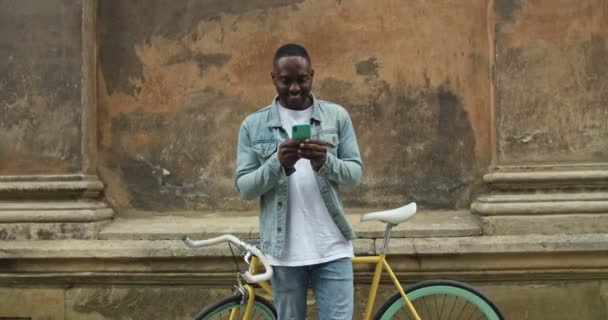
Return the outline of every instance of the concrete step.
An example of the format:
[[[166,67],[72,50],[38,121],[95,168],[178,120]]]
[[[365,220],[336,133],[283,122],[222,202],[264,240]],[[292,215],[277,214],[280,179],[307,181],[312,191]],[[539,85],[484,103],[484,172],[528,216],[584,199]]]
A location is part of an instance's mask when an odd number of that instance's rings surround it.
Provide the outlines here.
[[[117,218],[100,231],[99,239],[110,240],[164,240],[179,239],[183,234],[187,234],[194,238],[201,239],[209,238],[228,233],[244,238],[257,238],[259,231],[258,212],[179,212],[154,215],[132,212]],[[468,211],[438,211],[422,210],[409,220],[392,229],[391,238],[458,237],[481,235],[481,227],[478,219]],[[358,220],[362,214],[379,210],[355,208],[347,210],[347,217],[360,239],[382,238],[386,225],[380,222],[372,221],[363,223]]]

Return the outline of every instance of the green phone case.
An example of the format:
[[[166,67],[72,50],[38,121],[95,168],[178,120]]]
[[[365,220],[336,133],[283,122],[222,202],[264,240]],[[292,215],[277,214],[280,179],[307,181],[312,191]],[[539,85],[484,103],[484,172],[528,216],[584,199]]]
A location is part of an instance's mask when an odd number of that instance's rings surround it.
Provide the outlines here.
[[[292,126],[292,139],[295,140],[301,140],[310,139],[311,137],[311,126],[308,122],[303,124],[297,124]]]

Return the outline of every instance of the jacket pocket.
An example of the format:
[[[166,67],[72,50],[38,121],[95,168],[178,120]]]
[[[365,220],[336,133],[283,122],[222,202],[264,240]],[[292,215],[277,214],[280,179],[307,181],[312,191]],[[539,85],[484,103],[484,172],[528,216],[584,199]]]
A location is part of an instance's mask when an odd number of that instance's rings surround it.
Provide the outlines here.
[[[334,132],[321,132],[319,138],[326,143],[328,147],[328,151],[334,155],[336,156],[339,143],[339,138],[338,133]]]
[[[272,154],[276,152],[277,148],[277,142],[273,142],[263,141],[265,142],[260,142],[254,143],[254,144],[253,148],[261,162],[262,163],[264,163]]]

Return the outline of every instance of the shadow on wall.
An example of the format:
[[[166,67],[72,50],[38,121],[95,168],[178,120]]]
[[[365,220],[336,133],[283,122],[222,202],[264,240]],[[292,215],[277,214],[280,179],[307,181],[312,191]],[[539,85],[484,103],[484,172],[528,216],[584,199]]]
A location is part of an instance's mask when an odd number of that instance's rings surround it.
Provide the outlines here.
[[[191,96],[187,105],[179,108],[176,112],[154,113],[138,109],[111,119],[112,141],[109,148],[104,149],[109,170],[119,174],[130,199],[130,205],[137,209],[148,210],[174,210],[241,209],[247,204],[239,201],[233,185],[233,179],[236,149],[236,142],[233,138],[238,129],[244,115],[240,112],[234,112],[234,105],[244,105],[238,98],[227,96],[214,89],[207,88]]]
[[[426,87],[411,87],[404,84],[395,86],[377,78],[375,60],[371,59],[356,65],[357,72],[366,77],[362,83],[329,78],[322,80],[318,90],[320,98],[344,105],[349,111],[354,122],[365,167],[365,181],[363,186],[350,190],[346,190],[345,203],[351,206],[394,206],[416,200],[422,207],[437,208],[455,208],[469,206],[475,175],[475,140],[472,127],[461,101],[449,88],[449,84],[436,88],[431,88],[427,81]]]
[[[101,2],[99,7],[100,31],[100,134],[101,176],[108,185],[107,194],[114,207],[161,211],[186,210],[240,210],[257,208],[257,203],[240,201],[233,182],[238,127],[245,116],[262,106],[253,106],[242,96],[265,89],[258,85],[245,87],[240,73],[234,70],[242,61],[238,55],[218,49],[206,51],[203,44],[189,46],[184,44],[200,36],[202,31],[194,27],[202,19],[213,20],[219,15],[288,6],[300,2],[283,0],[226,2],[213,0],[166,2],[166,6],[154,5],[144,14],[138,14],[144,5],[134,2],[110,0]],[[409,201],[417,201],[422,207],[443,208],[467,207],[477,180],[474,133],[460,95],[452,90],[448,81],[441,87],[432,86],[427,78],[425,86],[389,82],[380,78],[378,70],[380,61],[372,57],[355,65],[356,76],[346,73],[329,78],[316,78],[314,89],[319,98],[341,104],[350,112],[356,127],[365,167],[365,179],[362,185],[353,189],[344,188],[343,199],[347,206],[397,206]],[[242,85],[248,94],[231,90]],[[233,34],[242,42],[242,33]],[[218,37],[224,37],[223,25]],[[205,78],[208,73],[215,77]]]
[[[455,208],[468,206],[475,177],[475,141],[470,122],[459,98],[445,85],[439,88],[412,88],[405,86],[394,88],[384,81],[369,76],[365,81],[358,83],[330,78],[326,78],[319,83],[318,97],[344,105],[349,110],[356,128],[365,168],[365,179],[362,185],[353,189],[343,188],[344,201],[347,206],[396,206],[409,201],[417,201],[422,207],[439,208]],[[174,113],[161,113],[145,112],[139,109],[113,118],[111,122],[112,144],[103,153],[107,155],[109,169],[119,173],[133,208],[149,210],[252,209],[256,204],[239,200],[233,185],[233,174],[236,150],[234,138],[244,114],[233,112],[231,106],[244,103],[236,97],[226,96],[216,90],[209,88],[192,97],[191,106]]]

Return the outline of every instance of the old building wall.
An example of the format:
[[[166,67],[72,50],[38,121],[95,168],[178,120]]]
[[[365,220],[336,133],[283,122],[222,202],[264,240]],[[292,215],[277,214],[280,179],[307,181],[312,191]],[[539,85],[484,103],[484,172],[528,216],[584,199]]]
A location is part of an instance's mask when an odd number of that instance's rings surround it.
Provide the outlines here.
[[[608,2],[601,0],[536,1],[518,0],[498,0],[496,6],[496,101],[498,132],[498,146],[499,162],[503,164],[523,164],[589,162],[604,162],[608,160],[608,79]]]
[[[0,317],[67,319],[145,318],[155,313],[171,319],[190,318],[202,305],[227,293],[234,282],[234,260],[225,245],[191,250],[178,240],[184,233],[203,240],[228,231],[243,238],[257,237],[256,212],[234,213],[232,209],[253,209],[257,203],[239,201],[232,185],[236,132],[242,117],[268,103],[274,92],[269,80],[270,58],[278,45],[296,40],[310,49],[316,67],[315,94],[347,106],[354,120],[366,165],[364,186],[344,192],[347,206],[386,206],[414,199],[425,208],[466,208],[471,198],[476,199],[469,210],[425,210],[392,232],[390,264],[403,283],[431,279],[458,279],[485,291],[509,319],[573,319],[606,319],[608,315],[608,172],[606,164],[606,0],[361,1],[215,0],[101,0],[0,0],[0,233]],[[354,241],[356,255],[377,254],[385,225],[357,222],[362,209],[348,215],[360,238]],[[371,276],[367,267],[355,268],[357,294],[364,296]],[[382,285],[381,298],[394,292],[393,287]],[[108,201],[124,214],[115,220]],[[131,209],[144,211],[137,217],[125,215]],[[166,211],[157,218],[152,211]]]
[[[99,92],[101,175],[107,185],[106,196],[117,208],[147,210],[253,209],[257,203],[239,201],[233,186],[237,132],[241,121],[248,114],[269,104],[274,94],[270,78],[272,56],[281,43],[298,42],[309,49],[316,71],[313,90],[318,97],[345,105],[353,118],[365,166],[365,177],[362,187],[343,191],[346,206],[389,206],[415,200],[424,207],[448,208],[467,207],[473,195],[479,190],[481,177],[490,163],[491,154],[489,45],[486,0],[457,3],[450,1],[317,1],[118,1],[108,0],[99,2],[98,42],[100,51]]]
[[[82,132],[81,128],[82,112],[81,102],[82,56],[81,25],[82,3],[64,0],[36,1],[25,1],[0,1],[0,76],[0,174],[5,175],[36,174],[63,174],[79,172],[82,168]]]

